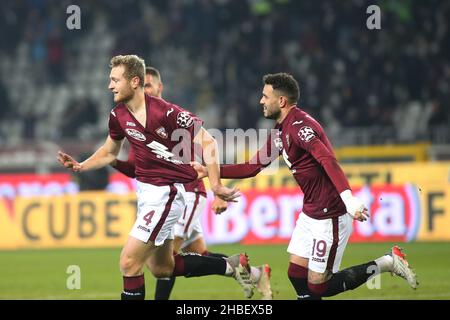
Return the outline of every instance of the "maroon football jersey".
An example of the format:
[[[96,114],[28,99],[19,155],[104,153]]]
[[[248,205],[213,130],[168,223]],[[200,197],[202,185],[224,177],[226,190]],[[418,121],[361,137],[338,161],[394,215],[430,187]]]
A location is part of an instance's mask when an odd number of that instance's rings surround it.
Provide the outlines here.
[[[146,119],[146,126],[142,126],[123,103],[119,104],[111,111],[109,119],[109,134],[113,140],[121,140],[127,137],[135,157],[135,168],[136,179],[142,182],[160,186],[176,183],[187,183],[197,180],[197,172],[188,164],[192,157],[190,154],[193,149],[193,138],[200,128],[203,122],[191,113],[176,105],[159,98],[145,95]]]
[[[309,216],[316,219],[324,219],[339,216],[346,213],[346,208],[340,196],[340,192],[350,188],[346,177],[340,168],[334,155],[332,146],[323,129],[319,123],[308,114],[298,108],[294,108],[283,121],[281,125],[282,154],[294,177],[304,193],[303,208],[303,212]]]
[[[295,107],[289,113],[282,123],[275,126],[278,131],[276,135],[269,138],[266,144],[249,163],[243,164],[221,166],[221,178],[244,178],[254,176],[263,168],[270,164],[270,161],[261,162],[263,155],[272,154],[271,160],[277,157],[276,153],[266,151],[278,147],[278,154],[282,154],[294,177],[304,194],[303,212],[314,219],[324,219],[339,216],[346,213],[346,208],[340,197],[341,192],[350,188],[348,181],[336,160],[331,144],[319,123],[305,112]]]
[[[128,161],[122,161],[117,158],[116,163],[113,167],[125,175],[131,178],[136,178],[135,169],[135,156],[133,150],[134,149],[130,149],[128,156]],[[185,190],[188,192],[193,192],[198,193],[206,198],[207,195],[205,186],[202,180],[196,180],[184,184]]]
[[[206,191],[206,189],[203,181],[201,180],[194,180],[194,181],[187,183],[184,184],[185,190],[188,192],[193,192],[198,193],[201,195],[205,197],[207,196]]]

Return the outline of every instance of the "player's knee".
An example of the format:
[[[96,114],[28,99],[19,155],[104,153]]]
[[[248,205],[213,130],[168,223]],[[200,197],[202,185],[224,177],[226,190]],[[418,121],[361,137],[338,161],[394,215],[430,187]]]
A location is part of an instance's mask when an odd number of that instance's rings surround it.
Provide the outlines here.
[[[157,278],[167,278],[171,277],[174,269],[167,266],[152,266],[151,270],[150,270],[154,277]]]
[[[122,274],[128,276],[132,276],[137,275],[141,273],[142,265],[138,260],[130,256],[122,255],[124,256],[121,256],[119,264]]]
[[[319,273],[309,270],[308,275],[308,282],[312,284],[320,284],[325,282],[329,280],[330,276],[328,272],[326,271],[323,273]]]

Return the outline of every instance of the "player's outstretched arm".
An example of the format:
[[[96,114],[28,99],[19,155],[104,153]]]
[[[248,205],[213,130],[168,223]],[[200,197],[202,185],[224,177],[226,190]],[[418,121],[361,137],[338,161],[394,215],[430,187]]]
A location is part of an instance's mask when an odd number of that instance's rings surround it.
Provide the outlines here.
[[[58,154],[57,159],[64,167],[73,171],[74,172],[79,172],[81,167],[79,162],[78,162],[71,156],[61,151],[58,151]]]
[[[198,144],[202,147],[203,153],[203,158],[205,162],[209,180],[212,190],[216,196],[225,201],[232,202],[236,202],[236,198],[240,196],[238,192],[240,191],[236,188],[231,189],[223,186],[220,180],[220,170],[218,158],[218,148],[216,140],[202,127],[198,132],[194,138],[194,142]]]
[[[362,221],[366,221],[369,216],[368,210],[365,206],[363,202],[357,197],[353,195],[350,189],[347,189],[340,193],[341,198],[343,201],[346,207],[348,214],[350,214],[354,220]]]
[[[235,164],[221,165],[221,178],[230,179],[241,179],[253,177],[257,175],[261,170],[269,165],[273,161],[279,157],[280,153],[280,149],[274,143],[275,139],[274,132],[271,132],[264,146],[252,157],[250,161],[242,164]]]
[[[60,151],[58,153],[58,160],[62,165],[71,170],[75,172],[82,172],[90,170],[98,169],[110,164],[115,160],[120,150],[121,144],[122,146],[122,141],[114,140],[108,136],[104,144],[90,157],[84,161],[80,163],[75,160],[70,156]]]
[[[116,159],[122,145],[123,140],[115,140],[108,136],[104,144],[90,157],[81,163],[80,162],[81,167],[81,171],[85,171],[97,169],[101,168],[110,164]]]
[[[202,179],[208,176],[208,172],[207,168],[198,162],[196,161],[191,161],[190,164],[196,171],[198,176],[198,179]]]
[[[254,155],[250,161],[240,164],[236,164],[220,165],[220,177],[226,179],[241,179],[253,177],[257,175],[262,169],[266,167],[279,156],[280,152],[274,145],[272,136],[269,136],[265,145]],[[191,162],[191,166],[197,171],[199,179],[208,176],[208,171],[206,167],[197,162]]]
[[[351,215],[353,219],[360,221],[366,221],[369,216],[368,210],[360,199],[353,195],[346,177],[335,157],[325,146],[319,139],[314,139],[307,147],[312,156],[319,162],[324,169],[337,190],[340,194],[341,198],[346,206],[347,212]]]

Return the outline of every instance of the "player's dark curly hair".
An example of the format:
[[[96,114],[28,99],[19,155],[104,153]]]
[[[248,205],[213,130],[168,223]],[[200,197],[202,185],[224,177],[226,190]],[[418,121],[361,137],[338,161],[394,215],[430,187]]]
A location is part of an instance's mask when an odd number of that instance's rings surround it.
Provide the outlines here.
[[[263,76],[263,83],[266,85],[272,85],[273,89],[278,91],[282,95],[287,96],[289,104],[296,104],[299,99],[300,95],[300,91],[298,83],[292,75],[285,73],[278,73],[274,74],[267,74]]]

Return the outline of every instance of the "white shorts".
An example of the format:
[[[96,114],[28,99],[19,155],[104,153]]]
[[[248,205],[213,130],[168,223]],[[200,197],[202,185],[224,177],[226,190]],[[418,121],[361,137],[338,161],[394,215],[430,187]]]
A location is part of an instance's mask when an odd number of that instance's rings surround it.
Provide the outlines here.
[[[150,241],[156,246],[162,245],[166,239],[173,239],[173,229],[175,224],[183,213],[185,206],[185,201],[184,196],[185,190],[183,185],[178,183],[171,186],[157,186],[150,184],[144,183],[137,181],[137,195],[138,209],[136,221],[129,234],[131,236],[146,243]]]
[[[298,218],[287,251],[292,254],[309,259],[308,269],[318,273],[324,273],[327,269],[334,273],[338,271],[342,260],[343,254],[352,231],[352,226],[353,220],[350,215],[345,214],[335,218],[320,220],[311,218],[302,212]]]
[[[175,236],[183,239],[182,249],[184,248],[199,238],[203,236],[203,230],[201,225],[201,221],[200,217],[205,208],[206,204],[206,198],[198,193],[190,192],[185,192],[184,196],[186,204],[185,210],[183,214],[180,218],[175,225],[174,230],[174,234]]]

